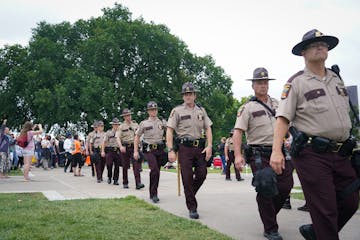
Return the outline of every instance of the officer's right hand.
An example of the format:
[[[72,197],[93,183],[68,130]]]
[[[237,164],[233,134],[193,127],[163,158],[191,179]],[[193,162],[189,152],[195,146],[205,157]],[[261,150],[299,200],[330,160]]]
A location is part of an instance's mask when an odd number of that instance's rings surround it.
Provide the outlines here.
[[[134,151],[133,158],[135,158],[133,159],[137,161],[139,158],[139,152],[138,151]]]
[[[174,151],[170,151],[169,153],[168,151],[168,161],[171,162],[171,163],[176,161],[176,155]]]
[[[90,151],[86,150],[86,156],[89,156],[89,152]]]
[[[120,149],[120,150],[122,153],[126,153],[126,147],[125,146],[121,146]]]
[[[270,166],[271,166],[277,175],[281,174],[283,169],[285,169],[285,159],[283,153],[280,151],[272,151],[272,153],[270,159]]]
[[[245,158],[244,160],[243,156],[239,156],[241,157],[235,157],[235,167],[240,171],[242,171],[243,166],[244,168],[245,162]]]
[[[102,158],[103,157],[105,157],[105,152],[103,150],[101,153]]]

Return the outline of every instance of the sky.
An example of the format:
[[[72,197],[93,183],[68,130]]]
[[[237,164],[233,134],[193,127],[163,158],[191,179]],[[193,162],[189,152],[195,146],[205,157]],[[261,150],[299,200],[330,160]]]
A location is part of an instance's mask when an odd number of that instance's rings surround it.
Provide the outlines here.
[[[277,79],[270,82],[269,92],[271,96],[279,99],[284,84],[292,75],[304,68],[304,61],[302,57],[295,56],[291,52],[292,47],[300,42],[304,33],[312,29],[317,29],[326,35],[330,35],[338,37],[340,41],[338,46],[330,51],[326,64],[329,68],[333,64],[338,64],[341,69],[341,74],[347,86],[359,84],[360,58],[360,0],[300,0],[294,1],[272,0],[146,0],[60,0],[0,0],[0,48],[6,45],[20,44],[26,47],[31,37],[31,31],[41,21],[55,24],[65,21],[73,23],[77,20],[100,16],[104,7],[113,7],[115,2],[119,3],[128,8],[133,15],[133,19],[141,17],[146,21],[166,25],[172,33],[186,43],[190,51],[199,56],[211,55],[215,61],[233,81],[232,91],[237,99],[252,94],[251,82],[244,80],[252,77],[253,70],[258,67],[265,67],[268,71],[270,77]]]

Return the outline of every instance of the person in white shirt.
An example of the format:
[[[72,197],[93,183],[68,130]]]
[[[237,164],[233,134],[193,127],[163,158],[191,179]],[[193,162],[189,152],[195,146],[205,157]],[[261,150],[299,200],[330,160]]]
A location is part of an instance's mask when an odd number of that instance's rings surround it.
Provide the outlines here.
[[[68,167],[70,166],[72,160],[71,158],[72,154],[71,156],[72,149],[71,149],[73,141],[71,133],[67,133],[66,136],[66,138],[64,142],[64,146],[66,161],[66,163],[64,167],[64,172],[66,172]],[[70,169],[70,172],[72,172],[72,169]]]

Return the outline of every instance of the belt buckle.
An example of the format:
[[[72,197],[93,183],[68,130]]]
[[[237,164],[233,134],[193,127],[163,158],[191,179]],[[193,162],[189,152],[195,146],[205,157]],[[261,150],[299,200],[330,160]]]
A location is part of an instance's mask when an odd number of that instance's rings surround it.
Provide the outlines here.
[[[199,140],[194,140],[193,142],[193,146],[196,147],[200,146],[199,145]]]
[[[339,152],[339,151],[341,148],[343,144],[336,143],[336,145],[335,145],[333,150],[331,151],[334,152]]]
[[[152,144],[151,147],[152,149],[156,150],[158,147],[158,145],[156,144]]]

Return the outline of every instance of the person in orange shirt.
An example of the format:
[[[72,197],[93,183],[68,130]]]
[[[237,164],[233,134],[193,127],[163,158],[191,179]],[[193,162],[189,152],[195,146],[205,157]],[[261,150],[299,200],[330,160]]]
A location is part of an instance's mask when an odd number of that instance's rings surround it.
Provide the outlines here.
[[[82,152],[81,147],[81,143],[79,140],[79,136],[76,134],[75,133],[72,147],[72,169],[74,173],[74,176],[83,176],[81,173],[81,168],[83,165],[83,161],[81,153]],[[78,169],[75,168],[79,167],[78,168]]]

